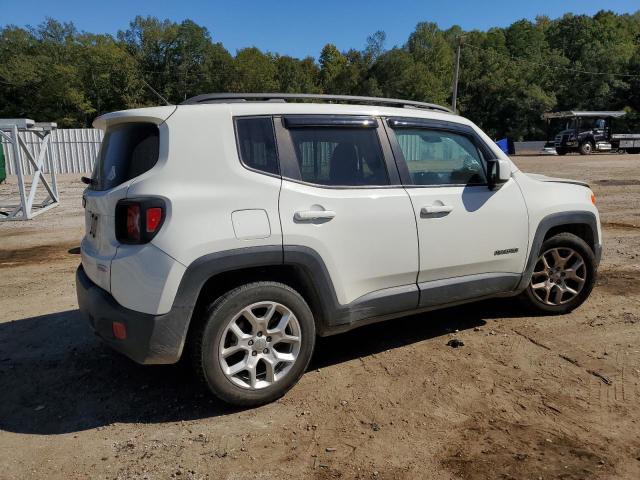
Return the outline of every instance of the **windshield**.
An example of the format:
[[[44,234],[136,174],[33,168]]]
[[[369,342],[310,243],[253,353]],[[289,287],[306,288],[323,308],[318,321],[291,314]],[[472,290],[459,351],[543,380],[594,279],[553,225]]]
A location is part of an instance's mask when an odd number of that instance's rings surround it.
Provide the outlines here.
[[[558,119],[553,119],[549,122],[548,129],[548,139],[553,140],[556,135],[566,130],[574,130],[576,127],[576,118],[560,118]]]

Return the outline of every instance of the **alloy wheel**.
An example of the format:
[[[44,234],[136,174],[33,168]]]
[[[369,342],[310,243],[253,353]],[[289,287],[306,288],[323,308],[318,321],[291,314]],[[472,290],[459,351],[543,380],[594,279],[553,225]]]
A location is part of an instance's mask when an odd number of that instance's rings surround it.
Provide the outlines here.
[[[547,250],[539,257],[535,266],[530,285],[531,290],[537,299],[547,305],[555,306],[564,304],[569,302],[579,295],[586,283],[587,277],[587,269],[583,257],[576,251],[570,248],[560,247]]]
[[[223,373],[231,382],[240,387],[255,390],[269,387],[283,378],[295,364],[301,348],[301,331],[299,321],[291,310],[284,305],[276,302],[264,301],[247,306],[234,315],[225,328],[220,341],[218,357]]]

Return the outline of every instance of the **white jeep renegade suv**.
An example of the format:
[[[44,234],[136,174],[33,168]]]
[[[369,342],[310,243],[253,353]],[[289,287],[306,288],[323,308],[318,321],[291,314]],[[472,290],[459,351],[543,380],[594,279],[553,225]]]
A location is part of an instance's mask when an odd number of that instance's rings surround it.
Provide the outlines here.
[[[214,94],[195,97],[180,105],[122,111],[100,116],[93,125],[106,131],[99,159],[83,197],[86,210],[86,234],[82,242],[82,263],[77,272],[78,303],[98,335],[111,346],[141,364],[175,363],[188,352],[205,384],[220,398],[237,405],[255,405],[275,400],[293,386],[305,370],[313,352],[316,335],[330,335],[373,322],[490,297],[518,295],[539,312],[566,313],[583,303],[593,288],[601,250],[600,224],[591,189],[579,182],[522,173],[481,130],[471,122],[436,105],[392,99],[294,94]]]

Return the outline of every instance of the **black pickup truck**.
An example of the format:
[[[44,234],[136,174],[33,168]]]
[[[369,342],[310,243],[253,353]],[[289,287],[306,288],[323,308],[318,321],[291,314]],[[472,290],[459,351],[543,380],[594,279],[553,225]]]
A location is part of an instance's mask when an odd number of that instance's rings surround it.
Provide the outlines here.
[[[586,155],[596,152],[623,151],[629,153],[640,153],[640,116],[622,111],[567,111],[561,112],[544,113],[543,117],[547,122],[547,143],[544,148],[555,148],[558,155],[564,155],[570,152],[577,152]]]

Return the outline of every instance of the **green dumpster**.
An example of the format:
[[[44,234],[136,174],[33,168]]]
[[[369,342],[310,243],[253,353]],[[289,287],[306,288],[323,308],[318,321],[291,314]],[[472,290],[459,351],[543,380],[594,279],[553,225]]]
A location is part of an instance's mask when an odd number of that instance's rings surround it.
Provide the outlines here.
[[[4,151],[3,152],[2,142],[0,142],[0,183],[4,182],[6,178],[6,169]]]

